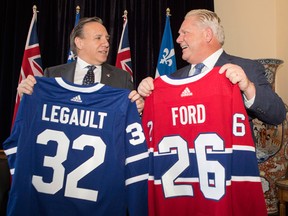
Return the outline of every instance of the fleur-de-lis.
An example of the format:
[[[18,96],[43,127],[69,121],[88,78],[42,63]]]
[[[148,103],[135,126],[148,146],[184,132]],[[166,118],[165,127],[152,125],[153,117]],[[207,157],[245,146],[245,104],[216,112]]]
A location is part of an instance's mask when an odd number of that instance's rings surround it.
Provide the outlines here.
[[[163,51],[164,54],[161,56],[164,57],[160,60],[160,64],[168,64],[166,65],[171,66],[173,62],[171,58],[175,54],[174,49],[171,49],[169,53],[169,49],[167,48],[166,47]]]
[[[76,58],[75,53],[74,55],[73,51],[70,50],[68,60],[75,60]]]

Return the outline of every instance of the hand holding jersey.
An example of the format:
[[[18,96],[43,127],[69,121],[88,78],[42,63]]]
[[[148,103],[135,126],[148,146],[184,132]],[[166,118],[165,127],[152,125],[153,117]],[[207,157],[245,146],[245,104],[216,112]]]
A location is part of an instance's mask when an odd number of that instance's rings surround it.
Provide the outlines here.
[[[224,65],[220,68],[219,73],[221,74],[225,73],[226,77],[234,84],[238,84],[239,88],[243,93],[245,96],[247,100],[249,100],[255,97],[256,93],[256,89],[253,83],[249,80],[244,71],[240,66],[233,64],[229,63]]]
[[[26,94],[31,95],[33,92],[34,85],[36,84],[36,80],[34,76],[30,75],[27,75],[29,76],[25,79],[21,81],[21,82],[18,86],[17,90],[19,94],[20,98],[22,98],[23,94]],[[138,113],[141,113],[144,107],[144,101],[142,97],[138,94],[136,90],[132,90],[128,96],[128,97],[131,101],[132,102],[136,102]]]
[[[22,80],[20,84],[18,85],[17,90],[20,97],[21,100],[24,93],[25,94],[31,95],[33,92],[34,85],[36,84],[36,80],[34,76],[30,75],[28,75],[28,77],[26,79]]]
[[[85,17],[80,19],[77,25],[75,26],[70,35],[70,41],[71,49],[77,57],[77,61],[70,63],[56,66],[45,69],[44,76],[49,77],[61,77],[70,82],[78,84],[82,83],[84,76],[87,71],[87,65],[93,65],[97,67],[98,71],[94,71],[94,82],[100,83],[117,88],[125,88],[133,91],[129,94],[129,98],[132,102],[136,101],[138,112],[141,113],[144,106],[144,102],[142,98],[134,89],[133,81],[130,74],[123,70],[115,67],[106,63],[110,48],[109,41],[110,36],[101,19],[97,17]],[[21,98],[23,94],[32,94],[34,85],[36,82],[33,76],[28,76],[27,79],[22,80],[18,87],[18,92]],[[95,35],[97,36],[97,40],[95,40]]]
[[[147,147],[135,103],[131,103],[128,99],[129,90],[113,88],[99,83],[91,86],[83,86],[67,83],[61,78],[43,78],[38,78],[32,95],[24,95],[20,105],[12,133],[3,145],[13,177],[8,206],[8,216],[17,215],[72,215],[119,215],[126,216],[127,208],[131,216],[147,215],[147,193],[148,159]]]
[[[243,70],[240,66],[233,64],[229,63],[222,66],[219,71],[220,74],[224,74],[233,84],[238,84],[239,87],[241,91],[243,91],[245,95],[248,100],[254,97],[255,97],[256,91],[254,84],[250,81]],[[153,78],[149,77],[147,77],[141,81],[138,87],[138,92],[142,97],[146,97],[150,95],[154,89],[154,87]]]
[[[177,215],[181,216],[192,215],[237,216],[248,215],[263,216],[267,214],[258,167],[254,144],[250,129],[248,118],[238,86],[233,84],[224,76],[219,74],[219,68],[214,68],[213,70],[196,76],[182,79],[173,79],[166,76],[162,76],[154,80],[154,89],[150,96],[146,98],[142,121],[143,126],[150,153],[148,192],[149,216],[172,216]]]
[[[153,79],[149,77],[143,80],[138,87],[138,93],[146,98],[143,119],[143,125],[151,154],[149,175],[149,210],[152,215],[249,215],[267,215],[252,135],[252,118],[257,118],[268,124],[277,125],[284,121],[286,117],[286,110],[283,101],[272,89],[265,76],[265,70],[263,66],[255,61],[227,54],[222,47],[225,39],[224,30],[220,19],[215,12],[203,9],[198,9],[187,12],[178,32],[179,36],[176,40],[182,50],[182,58],[189,64],[169,75],[178,81],[169,82],[167,77],[158,78],[153,84]],[[203,73],[188,79],[194,66],[200,62],[204,63],[207,68],[212,71],[203,78]],[[219,68],[215,72],[214,67],[220,67],[220,73],[226,73],[219,76]]]

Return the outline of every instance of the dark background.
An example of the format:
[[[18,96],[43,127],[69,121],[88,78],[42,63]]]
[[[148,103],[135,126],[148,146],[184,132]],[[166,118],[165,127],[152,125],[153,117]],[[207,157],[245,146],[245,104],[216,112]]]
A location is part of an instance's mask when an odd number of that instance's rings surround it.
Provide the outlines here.
[[[178,45],[175,41],[178,35],[178,30],[186,13],[192,9],[204,8],[214,11],[214,4],[213,0],[115,0],[7,0],[2,0],[0,10],[1,17],[0,28],[0,94],[0,150],[5,139],[9,136],[13,114],[15,100],[23,54],[29,28],[33,13],[32,8],[35,4],[39,12],[37,25],[39,42],[43,69],[47,67],[65,63],[67,60],[67,54],[69,47],[69,36],[71,31],[74,26],[76,5],[80,5],[80,17],[84,17],[97,16],[102,18],[109,34],[111,35],[111,43],[108,63],[115,65],[118,46],[120,39],[122,30],[123,22],[122,16],[125,8],[128,12],[129,39],[131,52],[132,66],[135,88],[136,88],[142,79],[148,76],[154,76],[157,63],[160,46],[164,29],[166,16],[166,8],[169,7],[171,11],[170,21],[176,55],[177,69],[187,64],[181,58],[181,51]]]

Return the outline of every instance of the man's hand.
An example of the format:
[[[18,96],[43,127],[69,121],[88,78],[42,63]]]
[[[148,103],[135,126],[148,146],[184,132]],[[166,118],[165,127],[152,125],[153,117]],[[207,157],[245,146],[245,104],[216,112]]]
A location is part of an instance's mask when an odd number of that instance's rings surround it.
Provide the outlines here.
[[[34,85],[36,84],[36,80],[34,76],[30,75],[28,75],[28,77],[26,79],[22,80],[20,84],[18,85],[17,90],[21,100],[21,97],[22,99],[23,93],[31,95],[33,92]]]
[[[138,94],[136,90],[132,90],[134,91],[131,91],[129,95],[128,96],[128,97],[131,101],[132,102],[136,101],[136,104],[139,115],[140,114],[142,113],[144,106],[144,99],[139,95],[141,94]]]
[[[148,77],[144,79],[140,82],[140,83],[138,87],[138,92],[142,97],[146,97],[150,95],[154,89],[154,87],[153,78],[149,77]]]
[[[256,95],[256,89],[253,82],[250,81],[246,75],[246,74],[242,68],[240,66],[232,64],[229,63],[224,65],[220,68],[219,73],[222,74],[226,71],[226,77],[234,84],[238,84],[238,85],[240,89],[244,94],[248,101]]]

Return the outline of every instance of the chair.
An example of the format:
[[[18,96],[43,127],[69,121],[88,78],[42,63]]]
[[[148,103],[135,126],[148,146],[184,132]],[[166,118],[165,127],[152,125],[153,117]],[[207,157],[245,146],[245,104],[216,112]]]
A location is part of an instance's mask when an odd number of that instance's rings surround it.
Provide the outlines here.
[[[10,174],[7,159],[5,154],[3,150],[0,149],[0,215],[6,215],[6,210],[8,198],[8,195],[10,187]]]
[[[284,178],[286,179],[281,179],[276,181],[276,183],[275,183],[278,188],[278,196],[280,204],[280,212],[279,216],[286,216],[286,202],[288,202],[288,178]]]

